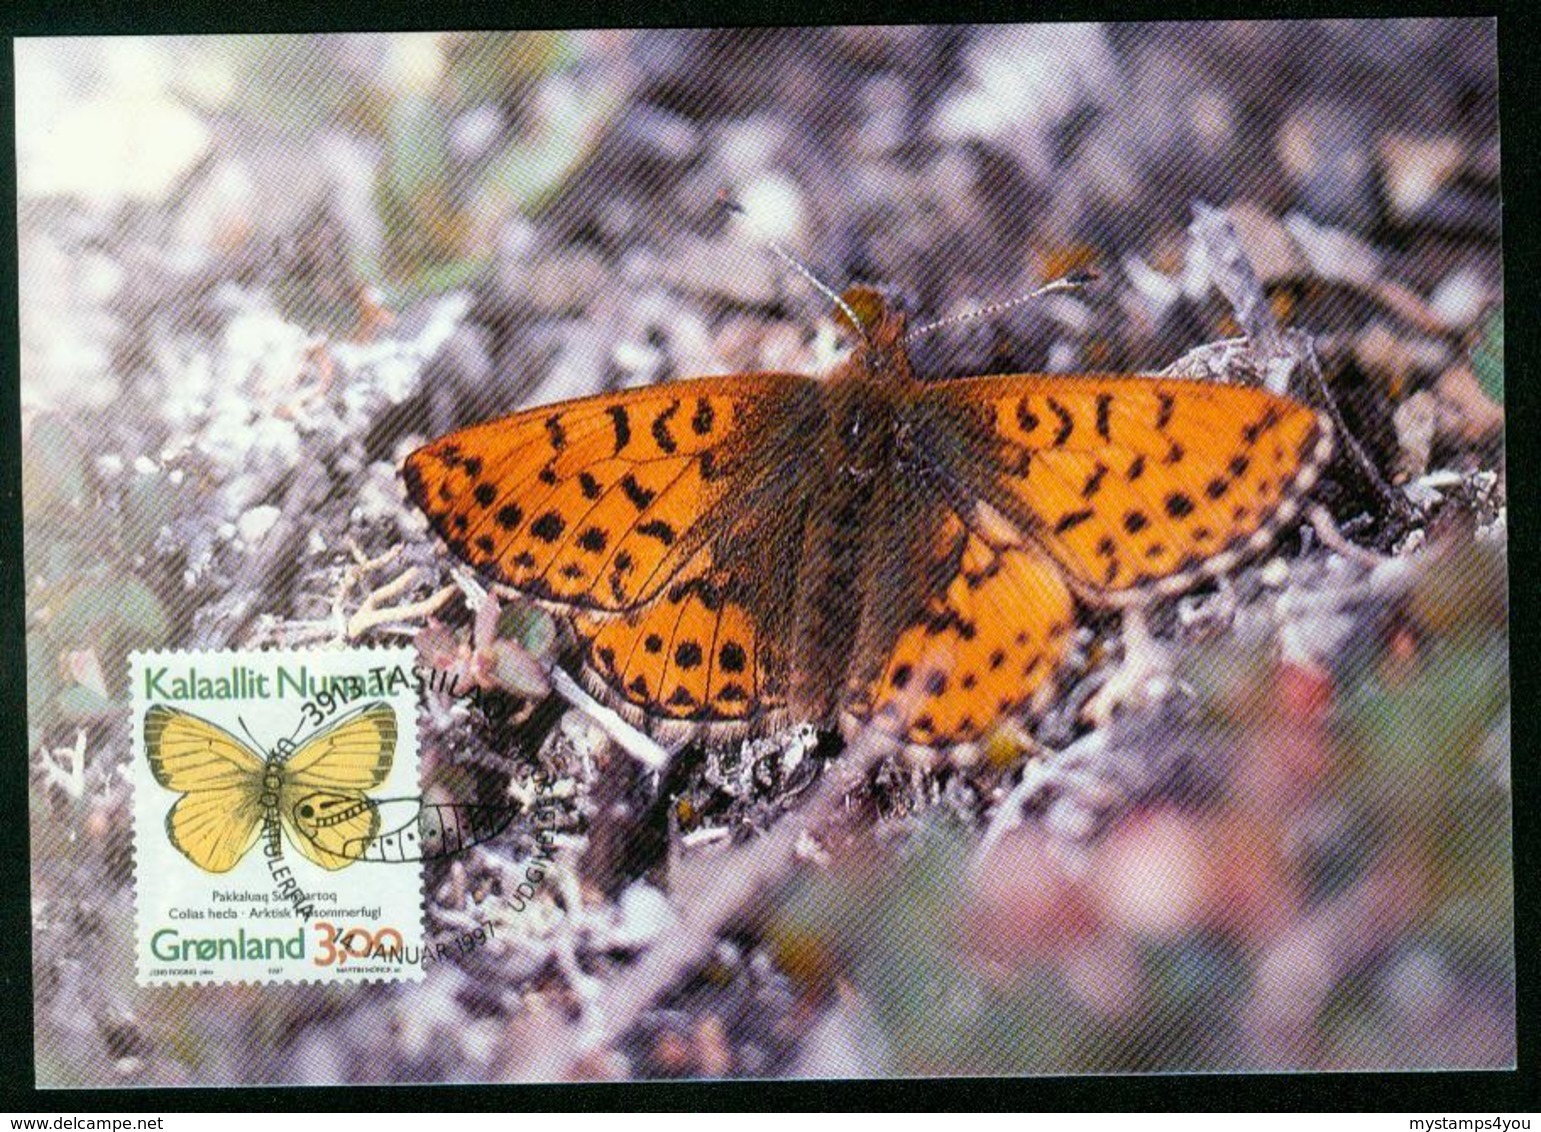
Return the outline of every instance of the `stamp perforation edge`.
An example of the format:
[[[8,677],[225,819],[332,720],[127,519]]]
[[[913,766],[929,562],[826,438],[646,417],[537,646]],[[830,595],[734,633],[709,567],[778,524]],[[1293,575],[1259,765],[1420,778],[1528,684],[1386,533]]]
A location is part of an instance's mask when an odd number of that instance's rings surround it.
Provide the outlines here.
[[[137,650],[128,656],[132,714],[129,777],[131,796],[131,873],[136,983],[145,986],[420,983],[425,973],[419,964],[396,964],[388,969],[305,966],[312,957],[312,941],[304,931],[318,919],[305,920],[295,911],[278,923],[285,931],[296,927],[305,940],[298,972],[292,959],[282,964],[283,973],[156,975],[146,971],[152,957],[145,932],[147,917],[166,905],[167,879],[185,881],[198,867],[172,844],[165,824],[172,808],[184,795],[160,785],[149,765],[144,722],[152,701],[140,672],[145,665],[231,666],[245,664],[262,670],[286,662],[316,661],[328,669],[323,675],[347,675],[334,669],[400,667],[410,673],[416,658],[414,650],[400,646],[359,645],[336,648],[290,648],[268,647],[214,650],[182,649]],[[379,902],[382,918],[389,905],[393,915],[407,916],[402,945],[422,949],[428,937],[423,868],[359,861],[329,873],[304,858],[281,831],[282,858],[286,867],[302,862],[302,876],[328,879],[337,890],[336,908],[371,901],[367,893],[353,900],[343,894],[361,885],[384,885],[393,898]],[[410,681],[382,699],[393,704],[398,725],[391,769],[378,792],[416,794],[421,791],[417,689]],[[264,892],[270,887],[266,866],[253,882],[250,862],[265,858],[261,833],[229,873],[205,874],[194,882]],[[232,713],[215,707],[212,721],[224,728]],[[298,719],[301,700],[293,697],[287,703],[292,719]],[[207,713],[208,703],[190,699],[194,712]],[[145,878],[147,858],[153,870],[149,884]]]

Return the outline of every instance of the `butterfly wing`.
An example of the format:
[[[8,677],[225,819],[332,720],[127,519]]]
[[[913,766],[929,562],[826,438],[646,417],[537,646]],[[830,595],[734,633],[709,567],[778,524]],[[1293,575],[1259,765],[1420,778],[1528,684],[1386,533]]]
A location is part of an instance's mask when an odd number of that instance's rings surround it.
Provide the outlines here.
[[[526,594],[561,605],[610,612],[634,611],[654,599],[718,532],[730,483],[736,497],[797,464],[821,410],[817,382],[803,376],[764,373],[685,381],[613,393],[526,411],[448,435],[410,454],[403,472],[409,494],[455,554]]]
[[[1137,378],[1020,376],[962,379],[926,387],[905,424],[907,459],[947,509],[936,527],[934,561],[939,567],[910,623],[884,635],[877,667],[858,664],[848,685],[842,722],[848,735],[870,727],[919,749],[954,749],[979,742],[993,721],[1023,709],[1047,686],[1064,657],[1074,625],[1073,595],[1115,603],[1153,592],[1174,592],[1264,546],[1294,511],[1331,453],[1330,426],[1306,407],[1251,388]]]
[[[869,728],[916,748],[957,750],[978,742],[996,720],[1022,708],[1048,683],[1063,657],[1074,623],[1072,599],[1060,569],[1032,543],[1001,543],[966,527],[956,515],[948,515],[936,535],[937,545],[950,551],[951,576],[927,598],[910,624],[901,626],[873,679],[858,665],[847,691],[841,724],[848,737]]]
[[[154,778],[164,788],[184,794],[166,816],[166,830],[171,843],[199,868],[216,874],[230,871],[257,839],[263,814],[262,804],[264,761],[245,743],[209,720],[157,703],[147,710],[144,725],[145,748]]]
[[[1176,593],[1266,547],[1296,511],[1333,451],[1329,420],[1300,404],[1251,387],[1137,377],[1016,375],[958,380],[927,387],[916,416],[916,441],[922,459],[931,459],[960,496],[976,499],[1004,516],[1062,567],[1081,597],[1117,605],[1150,593]]]
[[[282,820],[291,840],[308,859],[329,870],[335,870],[362,859],[379,834],[381,823],[379,809],[375,802],[359,791],[320,791],[296,797],[287,794]]]
[[[772,613],[755,616],[749,608],[774,609],[763,597],[751,600],[732,570],[714,568],[709,555],[703,554],[654,600],[622,616],[605,616],[584,611],[574,619],[574,628],[586,645],[586,675],[594,689],[626,713],[634,722],[662,735],[697,735],[714,727],[723,735],[766,726],[785,709],[787,668],[780,623]],[[783,609],[789,604],[789,595],[780,602]]]
[[[380,823],[378,809],[365,797],[365,792],[379,786],[389,776],[398,736],[396,712],[385,702],[373,702],[341,717],[305,741],[283,765],[279,807],[281,820],[291,842],[308,858],[329,871],[341,868],[357,859],[378,834]],[[318,794],[330,799],[334,808],[324,837],[310,837],[296,820],[296,807]],[[349,855],[344,851],[353,844],[360,845],[359,855]]]

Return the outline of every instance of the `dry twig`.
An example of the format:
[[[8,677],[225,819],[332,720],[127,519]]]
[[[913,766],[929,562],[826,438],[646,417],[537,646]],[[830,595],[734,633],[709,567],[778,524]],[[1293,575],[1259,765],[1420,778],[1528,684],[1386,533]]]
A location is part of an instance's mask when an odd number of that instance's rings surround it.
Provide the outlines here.
[[[591,1025],[568,1025],[541,1044],[541,1051],[516,1068],[524,1080],[564,1080],[579,1075],[587,1059],[616,1044],[659,998],[708,956],[720,932],[751,902],[792,873],[804,835],[839,817],[846,796],[890,749],[881,736],[870,730],[855,737],[837,763],[828,767],[800,813],[784,817],[766,835],[725,852],[698,855],[682,863],[675,898],[681,910],[681,922],[640,960],[612,983],[596,1007]]]

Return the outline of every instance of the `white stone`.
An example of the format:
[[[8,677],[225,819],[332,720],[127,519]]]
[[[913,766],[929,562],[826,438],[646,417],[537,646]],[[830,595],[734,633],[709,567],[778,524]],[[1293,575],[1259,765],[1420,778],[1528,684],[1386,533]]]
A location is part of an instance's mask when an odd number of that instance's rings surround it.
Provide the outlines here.
[[[237,529],[242,540],[250,546],[256,545],[271,529],[279,519],[281,512],[277,506],[263,505],[251,509],[243,514],[237,522]]]

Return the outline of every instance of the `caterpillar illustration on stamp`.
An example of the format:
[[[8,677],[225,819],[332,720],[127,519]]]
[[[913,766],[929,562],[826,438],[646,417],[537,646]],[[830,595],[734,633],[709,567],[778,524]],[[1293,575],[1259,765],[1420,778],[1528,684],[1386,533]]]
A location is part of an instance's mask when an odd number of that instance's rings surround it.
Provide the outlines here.
[[[317,791],[298,798],[287,816],[287,828],[296,829],[315,851],[329,858],[394,863],[408,863],[444,859],[491,839],[506,829],[518,812],[517,808],[469,803],[430,803],[419,797],[377,799],[347,793]]]

